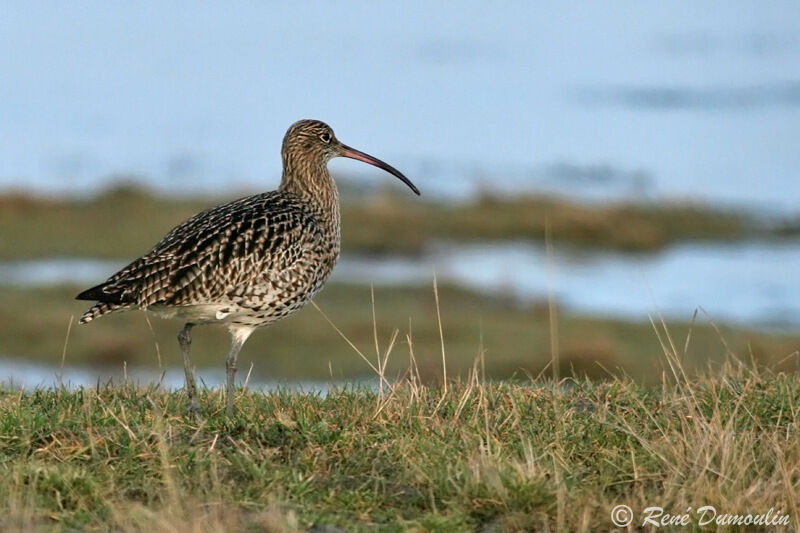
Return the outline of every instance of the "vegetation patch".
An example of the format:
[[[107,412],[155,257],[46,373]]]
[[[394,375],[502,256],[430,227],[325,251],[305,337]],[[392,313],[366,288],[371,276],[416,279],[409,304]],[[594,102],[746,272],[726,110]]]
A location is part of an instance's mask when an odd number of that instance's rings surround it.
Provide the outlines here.
[[[284,392],[262,393],[239,391],[236,416],[225,419],[222,390],[205,390],[200,398],[204,416],[195,421],[185,418],[186,399],[183,393],[127,385],[73,390],[0,391],[0,528],[4,531],[70,531],[78,529],[133,531],[583,531],[612,529],[611,512],[616,505],[629,505],[639,526],[644,508],[658,505],[672,514],[710,504],[720,513],[765,513],[770,509],[789,517],[791,527],[800,526],[800,383],[796,376],[759,370],[731,360],[716,372],[684,380],[679,359],[670,357],[673,370],[658,387],[646,388],[622,376],[600,383],[579,378],[518,383],[487,383],[478,370],[444,388],[421,386],[415,374],[384,390],[338,389],[324,396]]]
[[[536,196],[527,196],[503,199],[487,196],[467,204],[440,204],[397,195],[381,193],[369,196],[345,195],[342,203],[343,245],[346,252],[419,254],[434,240],[465,242],[497,240],[515,240],[544,241],[548,230],[556,244],[592,248],[642,252],[655,251],[674,243],[693,240],[718,241],[790,238],[800,234],[800,221],[791,219],[763,222],[747,213],[688,203],[652,203],[582,204],[564,199]],[[137,186],[119,185],[92,198],[72,199],[50,199],[21,194],[6,194],[0,197],[0,256],[2,260],[65,256],[131,259],[145,253],[170,229],[193,214],[233,198],[191,198],[159,197]]]

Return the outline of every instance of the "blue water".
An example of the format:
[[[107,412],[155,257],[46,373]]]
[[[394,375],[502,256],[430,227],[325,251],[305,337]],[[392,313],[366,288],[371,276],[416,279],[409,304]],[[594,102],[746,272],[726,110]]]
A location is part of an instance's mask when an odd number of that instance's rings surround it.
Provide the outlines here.
[[[346,254],[339,262],[332,277],[333,281],[382,285],[431,285],[435,274],[440,283],[452,283],[513,302],[529,303],[547,300],[551,294],[562,307],[573,312],[626,318],[640,322],[661,316],[669,319],[690,320],[695,311],[702,308],[713,320],[795,332],[800,328],[800,288],[796,274],[800,259],[800,247],[796,241],[779,244],[748,243],[733,245],[688,244],[672,247],[660,253],[644,255],[584,252],[557,249],[550,257],[540,245],[518,242],[466,245],[438,244],[420,257],[380,257]],[[20,286],[45,286],[69,283],[88,286],[98,283],[123,266],[123,262],[74,259],[51,259],[0,264],[0,284]]]
[[[744,204],[767,212],[796,210],[800,189],[800,2],[715,1],[630,1],[613,3],[361,2],[349,0],[314,4],[255,2],[223,3],[168,2],[106,3],[4,2],[0,7],[0,188],[30,188],[51,192],[92,192],[118,175],[134,175],[160,189],[177,192],[273,188],[279,178],[279,144],[286,127],[297,118],[314,117],[331,122],[341,139],[401,167],[429,196],[461,198],[483,191],[543,190],[588,197],[678,197]],[[389,183],[391,178],[349,160],[331,164],[338,173],[356,173],[362,181]]]
[[[33,363],[22,357],[10,357],[0,353],[0,388],[14,387],[25,389],[58,387],[63,386],[69,388],[105,386],[107,384],[131,383],[145,386],[155,383],[168,390],[175,390],[183,387],[185,376],[183,369],[175,367],[158,368],[155,363],[150,367],[128,367],[124,364],[109,366],[94,366],[75,365],[67,361],[63,367],[55,364]],[[269,381],[258,378],[250,379],[249,368],[242,368],[239,373],[237,382],[252,390],[267,391],[283,390],[325,396],[330,390],[346,388],[362,388],[379,389],[378,379],[366,379],[343,381],[332,379],[328,381],[292,380]],[[221,387],[225,384],[224,370],[209,368],[201,369],[196,372],[197,381],[204,386],[211,388]]]

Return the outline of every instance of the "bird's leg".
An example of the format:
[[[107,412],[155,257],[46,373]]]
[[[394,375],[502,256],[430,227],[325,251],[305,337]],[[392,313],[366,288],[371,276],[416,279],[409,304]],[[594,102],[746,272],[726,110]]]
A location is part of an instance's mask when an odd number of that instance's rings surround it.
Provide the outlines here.
[[[178,336],[178,341],[182,352],[186,381],[185,386],[189,400],[189,405],[188,410],[190,415],[195,417],[199,412],[199,406],[197,400],[197,395],[196,384],[194,374],[194,368],[191,362],[190,356],[191,334],[191,330],[194,324],[186,323]]]
[[[250,334],[252,329],[239,329],[235,330],[231,329],[232,341],[231,347],[226,359],[227,382],[226,395],[226,415],[232,417],[234,405],[235,383],[235,376],[237,368],[237,362],[239,351]]]

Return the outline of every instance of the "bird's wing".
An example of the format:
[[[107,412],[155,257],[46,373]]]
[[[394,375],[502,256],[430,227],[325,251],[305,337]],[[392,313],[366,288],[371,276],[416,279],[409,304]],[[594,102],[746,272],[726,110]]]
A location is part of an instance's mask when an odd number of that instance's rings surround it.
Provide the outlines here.
[[[238,289],[252,283],[265,274],[285,272],[301,261],[318,242],[321,237],[315,217],[290,200],[272,193],[245,198],[213,208],[193,216],[170,231],[150,252],[126,266],[103,283],[80,294],[78,298],[128,306],[175,305],[215,301],[231,296]]]

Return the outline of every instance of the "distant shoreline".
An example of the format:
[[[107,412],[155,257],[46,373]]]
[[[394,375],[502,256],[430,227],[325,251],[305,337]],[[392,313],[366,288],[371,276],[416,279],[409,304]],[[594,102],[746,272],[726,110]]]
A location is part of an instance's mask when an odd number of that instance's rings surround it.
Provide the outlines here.
[[[388,192],[359,196],[344,190],[342,209],[343,250],[372,254],[396,253],[418,255],[432,242],[445,240],[457,243],[520,240],[544,242],[548,224],[554,244],[587,249],[643,253],[659,251],[672,244],[695,241],[718,242],[792,239],[800,237],[800,217],[766,219],[743,210],[727,209],[689,202],[647,203],[618,202],[603,204],[545,196],[494,197],[486,194],[474,202],[453,204],[403,198]],[[24,193],[0,193],[0,233],[7,237],[0,241],[0,260],[16,260],[60,256],[123,259],[139,255],[179,222],[204,209],[231,199],[223,198],[159,196],[145,188],[122,184],[106,190],[91,198],[55,198]]]

